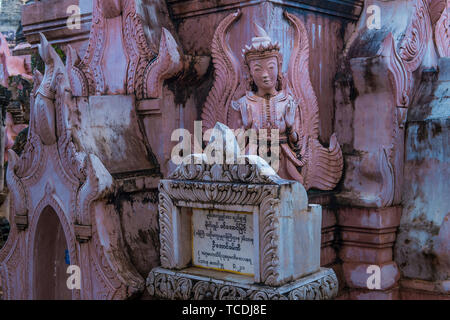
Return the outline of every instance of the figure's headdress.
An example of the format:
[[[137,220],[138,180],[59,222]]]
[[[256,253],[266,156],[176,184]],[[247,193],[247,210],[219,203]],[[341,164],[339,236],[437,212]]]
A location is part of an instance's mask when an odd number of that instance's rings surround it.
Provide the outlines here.
[[[258,59],[262,59],[270,57],[277,57],[279,65],[282,63],[282,55],[280,51],[281,47],[277,41],[273,42],[264,29],[255,23],[253,21],[253,27],[256,37],[252,37],[252,42],[250,46],[245,46],[245,49],[243,49],[243,54],[245,62],[248,65],[251,60]]]

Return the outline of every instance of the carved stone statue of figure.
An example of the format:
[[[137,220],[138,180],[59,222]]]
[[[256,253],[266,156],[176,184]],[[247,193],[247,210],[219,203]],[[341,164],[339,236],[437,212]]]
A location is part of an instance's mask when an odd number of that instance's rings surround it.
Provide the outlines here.
[[[281,150],[280,157],[280,167],[278,174],[285,179],[296,180],[303,183],[303,178],[297,168],[304,165],[301,160],[299,144],[299,135],[295,127],[296,122],[299,123],[299,116],[298,105],[293,96],[283,89],[282,82],[283,77],[281,72],[282,64],[282,56],[280,52],[280,46],[278,42],[273,42],[264,30],[255,23],[254,29],[258,36],[252,39],[252,44],[244,49],[244,60],[250,75],[249,91],[237,101],[232,101],[232,108],[240,113],[239,126],[248,129],[266,129],[268,140],[272,140],[271,129],[279,129],[279,142]]]
[[[249,129],[266,129],[268,140],[273,129],[279,129],[280,160],[278,174],[282,178],[299,181],[308,189],[333,190],[342,176],[343,164],[342,152],[335,135],[331,136],[329,148],[323,147],[319,141],[319,112],[317,98],[313,90],[309,74],[309,43],[306,29],[300,19],[293,14],[285,13],[285,17],[294,27],[294,46],[291,53],[287,74],[282,73],[283,62],[280,44],[272,41],[266,32],[254,23],[256,37],[252,37],[252,43],[243,50],[244,67],[234,55],[226,40],[227,33],[232,24],[240,18],[241,12],[239,11],[226,17],[219,25],[213,38],[212,55],[215,68],[215,81],[204,106],[202,116],[204,130],[213,128],[216,122],[221,122],[234,129],[240,128]]]

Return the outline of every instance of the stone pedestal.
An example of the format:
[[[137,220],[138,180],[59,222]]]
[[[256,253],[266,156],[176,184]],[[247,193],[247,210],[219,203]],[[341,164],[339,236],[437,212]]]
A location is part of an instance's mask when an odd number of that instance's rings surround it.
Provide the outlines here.
[[[206,299],[222,299],[222,291],[231,290],[235,299],[328,299],[337,296],[337,279],[332,269],[320,268],[321,239],[321,205],[309,205],[305,188],[298,182],[281,179],[263,159],[256,156],[236,156],[236,164],[212,164],[205,154],[195,154],[187,157],[167,179],[161,180],[159,189],[160,193],[159,219],[161,248],[160,252],[162,268],[153,269],[147,279],[149,293],[159,298],[203,299],[208,292]],[[223,130],[226,126],[218,125]]]

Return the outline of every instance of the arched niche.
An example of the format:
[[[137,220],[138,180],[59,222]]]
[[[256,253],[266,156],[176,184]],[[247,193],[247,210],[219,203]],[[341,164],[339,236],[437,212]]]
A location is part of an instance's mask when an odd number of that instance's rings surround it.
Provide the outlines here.
[[[37,223],[36,232],[34,239],[33,266],[33,298],[39,300],[68,300],[72,299],[72,292],[67,286],[66,281],[70,275],[66,273],[68,265],[70,264],[68,250],[68,246],[64,231],[58,216],[51,206],[46,206],[42,212]]]

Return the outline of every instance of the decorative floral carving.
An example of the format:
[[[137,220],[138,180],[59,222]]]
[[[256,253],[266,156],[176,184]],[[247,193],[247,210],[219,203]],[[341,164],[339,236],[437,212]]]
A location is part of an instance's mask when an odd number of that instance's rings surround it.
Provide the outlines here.
[[[208,281],[199,281],[193,285],[193,299],[196,300],[217,300],[218,294],[218,285],[215,283]]]
[[[338,281],[334,272],[323,273],[319,278],[305,283],[290,285],[290,288],[285,290],[255,285],[247,286],[237,282],[221,281],[214,282],[208,281],[206,277],[190,277],[189,275],[180,273],[174,273],[168,270],[157,268],[151,271],[147,279],[147,289],[151,296],[155,296],[161,299],[176,300],[305,300],[332,299],[337,296],[338,290]]]

